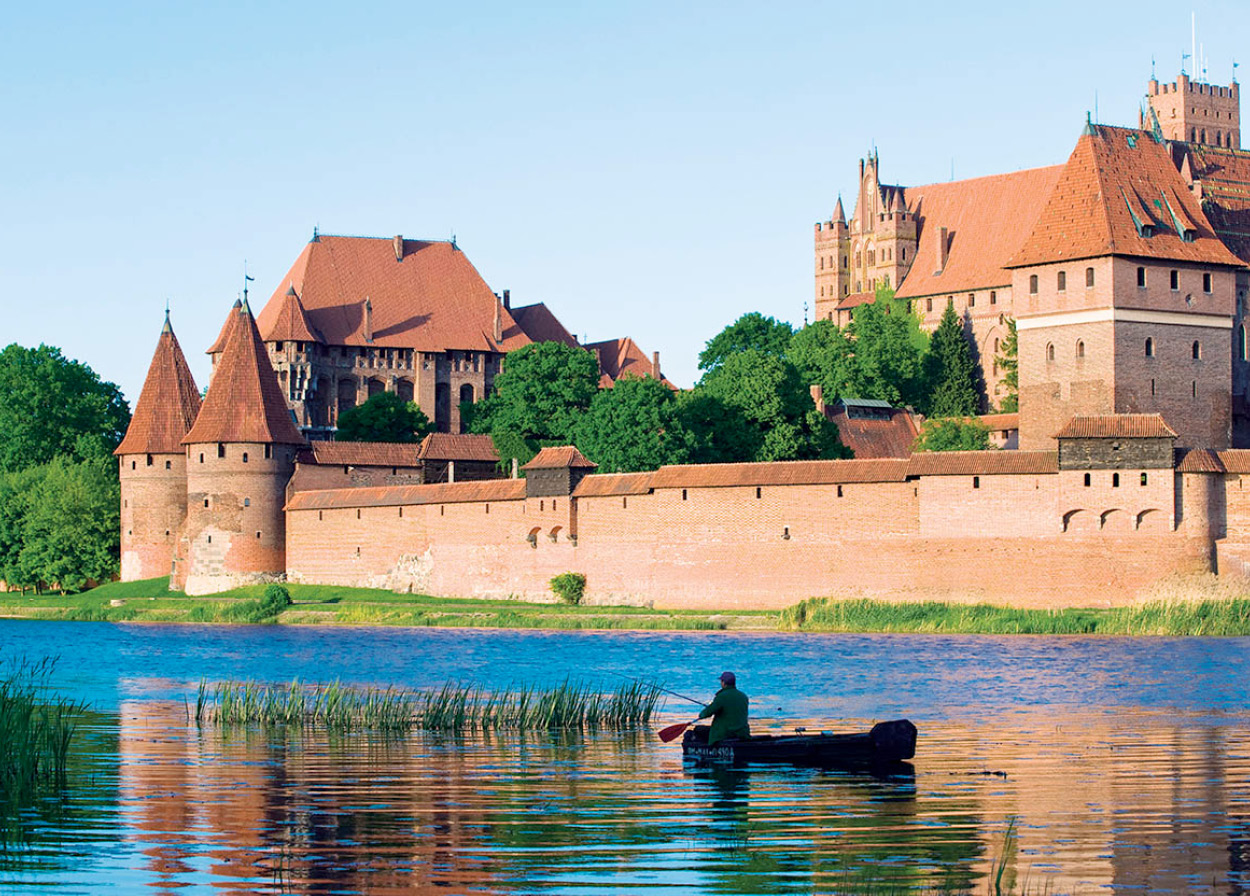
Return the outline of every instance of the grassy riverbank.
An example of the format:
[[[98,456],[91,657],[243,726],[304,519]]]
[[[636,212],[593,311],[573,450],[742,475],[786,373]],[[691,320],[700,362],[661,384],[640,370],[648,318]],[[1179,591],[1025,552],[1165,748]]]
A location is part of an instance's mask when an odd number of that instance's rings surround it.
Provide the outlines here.
[[[459,627],[562,630],[783,631],[821,633],[895,633],[1180,636],[1250,636],[1250,598],[1213,578],[1167,585],[1154,599],[1127,607],[1044,610],[933,601],[894,602],[869,599],[812,598],[780,611],[742,611],[658,610],[642,607],[578,605],[432,597],[383,590],[287,584],[293,603],[270,621],[283,624]],[[78,595],[0,593],[0,616],[75,621],[120,621],[198,623],[253,623],[266,586],[250,586],[199,598],[169,591],[166,578],[124,583],[112,583]]]
[[[314,585],[287,584],[293,603],[274,620],[283,624],[464,627],[571,630],[746,630],[775,629],[777,614],[761,611],[736,611],[731,615],[702,611],[660,611],[642,607],[542,604],[513,600],[458,599],[395,593],[386,590]],[[248,586],[198,598],[169,590],[167,578],[127,582],[115,582],[75,595],[0,593],[0,616],[75,621],[118,621],[194,623],[236,623],[252,621],[249,612],[262,598],[265,585]]]

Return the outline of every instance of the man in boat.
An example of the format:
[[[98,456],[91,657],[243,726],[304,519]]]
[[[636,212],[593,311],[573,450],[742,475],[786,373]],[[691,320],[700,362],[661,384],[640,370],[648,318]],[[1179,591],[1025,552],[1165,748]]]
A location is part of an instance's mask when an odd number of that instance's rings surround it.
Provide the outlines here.
[[[748,696],[736,688],[736,675],[730,671],[724,671],[720,677],[721,687],[712,701],[699,714],[699,719],[711,717],[712,721],[708,734],[708,745],[712,746],[725,738],[745,738],[750,736],[748,720]]]

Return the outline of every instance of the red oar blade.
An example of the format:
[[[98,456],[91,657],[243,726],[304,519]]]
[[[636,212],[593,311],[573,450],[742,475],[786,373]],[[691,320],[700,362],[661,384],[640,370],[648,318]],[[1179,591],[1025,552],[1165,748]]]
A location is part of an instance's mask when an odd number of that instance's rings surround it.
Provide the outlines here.
[[[668,743],[682,735],[684,731],[694,723],[693,721],[668,726],[658,732],[659,739],[663,742]]]

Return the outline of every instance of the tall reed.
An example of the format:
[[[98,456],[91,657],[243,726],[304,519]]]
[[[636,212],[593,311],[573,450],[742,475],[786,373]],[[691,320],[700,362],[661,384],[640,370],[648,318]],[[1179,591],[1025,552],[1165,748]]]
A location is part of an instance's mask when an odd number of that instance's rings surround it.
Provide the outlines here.
[[[296,681],[284,686],[228,681],[212,686],[202,680],[196,699],[195,720],[198,725],[280,725],[345,732],[358,729],[400,733],[415,729],[435,731],[519,731],[549,729],[622,730],[647,726],[663,693],[657,685],[639,681],[626,682],[606,695],[586,683],[567,680],[558,687],[545,689],[523,686],[496,691],[449,683],[438,689],[419,691],[397,689],[355,688],[336,682],[308,687]]]

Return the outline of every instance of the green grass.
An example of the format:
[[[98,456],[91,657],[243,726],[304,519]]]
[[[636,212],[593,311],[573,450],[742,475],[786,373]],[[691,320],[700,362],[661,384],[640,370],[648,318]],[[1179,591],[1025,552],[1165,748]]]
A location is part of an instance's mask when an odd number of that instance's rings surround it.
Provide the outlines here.
[[[635,729],[648,725],[661,694],[657,685],[632,681],[605,695],[582,683],[567,681],[556,688],[544,690],[527,687],[494,691],[449,684],[440,689],[422,692],[399,689],[354,688],[336,683],[306,687],[297,681],[287,686],[268,686],[250,682],[227,682],[212,687],[201,681],[193,714],[197,725],[276,725],[344,732],[360,729],[401,735],[413,729],[437,731],[491,730],[495,731]]]
[[[843,600],[820,598],[803,601],[781,612],[779,628],[810,632],[883,632],[965,634],[1120,635],[1181,635],[1231,636],[1250,635],[1250,598],[1232,598],[1213,600],[1159,600],[1126,607],[1048,610],[1018,609],[986,604],[952,604],[939,602],[895,603],[867,599]]]
[[[286,584],[293,603],[275,613],[266,611],[263,602],[266,584],[251,585],[197,598],[168,590],[168,578],[112,583],[75,595],[0,593],[0,616],[77,621],[127,621],[205,623],[258,623],[461,627],[581,630],[678,630],[711,631],[729,628],[774,629],[776,613],[737,611],[731,616],[695,610],[660,611],[636,606],[593,606],[527,602],[522,600],[450,598],[395,593],[387,590],[318,585]]]

